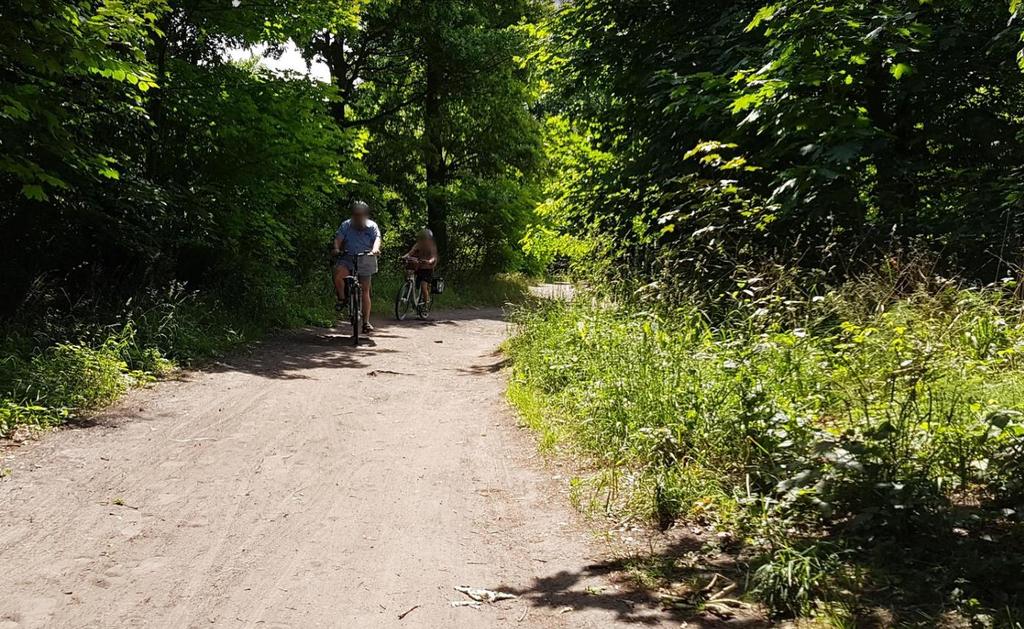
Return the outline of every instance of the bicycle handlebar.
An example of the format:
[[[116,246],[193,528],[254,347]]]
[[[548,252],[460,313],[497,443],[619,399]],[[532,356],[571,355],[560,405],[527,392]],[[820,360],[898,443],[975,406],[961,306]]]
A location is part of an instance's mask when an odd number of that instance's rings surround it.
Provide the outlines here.
[[[346,256],[359,257],[368,257],[377,255],[370,251],[367,251],[359,253],[353,254],[349,254],[345,252],[332,253],[332,257],[342,257]]]

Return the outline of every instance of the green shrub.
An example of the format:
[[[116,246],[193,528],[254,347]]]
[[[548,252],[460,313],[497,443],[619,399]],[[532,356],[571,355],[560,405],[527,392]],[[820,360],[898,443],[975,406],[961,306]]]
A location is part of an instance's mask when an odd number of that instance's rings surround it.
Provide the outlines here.
[[[4,341],[0,347],[0,435],[8,434],[19,425],[42,427],[57,425],[76,412],[102,407],[114,401],[130,387],[148,382],[174,369],[177,361],[188,363],[215,355],[254,337],[266,327],[258,323],[246,323],[238,333],[235,322],[244,319],[211,299],[203,300],[177,283],[164,290],[148,292],[132,300],[106,324],[99,323],[99,313],[72,313],[62,318],[33,319],[33,324],[8,324]]]
[[[506,346],[513,359],[513,402],[533,399],[527,409],[530,426],[539,427],[548,446],[554,437],[594,461],[602,470],[592,477],[592,489],[614,495],[607,508],[629,510],[665,525],[678,516],[696,516],[745,530],[755,542],[773,522],[786,522],[789,537],[830,535],[855,545],[854,539],[899,539],[916,533],[942,537],[955,527],[970,538],[1005,529],[1004,508],[1024,504],[1021,462],[1024,456],[1024,375],[1020,357],[1024,347],[1024,325],[1019,304],[1004,300],[999,292],[945,288],[892,299],[881,308],[863,309],[842,291],[809,302],[772,309],[739,305],[712,325],[696,306],[669,311],[582,297],[573,303],[543,303],[517,312],[517,333]],[[766,544],[769,560],[760,576],[761,592],[781,611],[805,611],[821,589],[813,583],[781,584],[775,566],[787,565],[814,572],[831,562],[810,545],[791,542]],[[797,554],[778,556],[778,547],[802,548]],[[964,505],[975,505],[967,518]]]
[[[842,557],[826,544],[809,544],[801,549],[789,546],[784,546],[767,555],[754,574],[754,592],[775,612],[806,616],[812,613],[818,600],[834,600],[843,589],[847,568],[842,561]]]
[[[114,343],[108,343],[96,349],[79,345],[61,344],[46,350],[32,359],[23,387],[26,397],[34,398],[40,405],[55,408],[89,409],[108,404],[118,398],[127,389],[129,382],[127,365],[121,357]]]
[[[19,426],[28,426],[38,428],[44,428],[60,424],[67,418],[67,412],[63,409],[54,409],[43,406],[18,404],[9,400],[0,400],[0,435],[7,435]]]

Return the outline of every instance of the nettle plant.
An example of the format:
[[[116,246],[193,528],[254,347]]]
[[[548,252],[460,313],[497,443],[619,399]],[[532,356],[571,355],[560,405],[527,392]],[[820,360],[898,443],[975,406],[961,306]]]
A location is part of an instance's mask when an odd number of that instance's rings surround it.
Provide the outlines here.
[[[785,471],[773,491],[785,504],[808,506],[826,517],[841,518],[856,527],[902,526],[966,496],[1010,499],[1020,488],[1014,480],[1024,435],[1024,416],[1012,406],[1020,401],[1009,391],[1020,378],[1013,368],[1021,331],[987,308],[979,317],[979,310],[961,302],[948,311],[922,315],[921,309],[897,308],[860,323],[842,321],[824,360],[828,373],[817,384],[822,403],[813,419],[779,421],[768,433],[774,436],[775,459]]]

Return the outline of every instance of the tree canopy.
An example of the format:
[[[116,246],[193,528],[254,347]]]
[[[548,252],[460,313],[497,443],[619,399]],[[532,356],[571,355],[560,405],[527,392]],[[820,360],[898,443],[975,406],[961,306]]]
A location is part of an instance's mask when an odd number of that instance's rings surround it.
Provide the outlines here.
[[[518,245],[535,205],[541,166],[540,125],[529,109],[536,92],[524,55],[538,43],[524,26],[543,17],[542,3],[428,2],[386,0],[264,3],[212,0],[53,0],[17,1],[0,8],[0,188],[0,225],[20,243],[0,271],[4,308],[8,314],[43,288],[62,290],[71,298],[124,297],[148,286],[183,280],[257,305],[280,299],[282,290],[319,273],[324,243],[344,214],[349,198],[371,200],[390,243],[398,246],[421,226],[433,226],[453,268],[500,270],[524,263]],[[274,54],[294,44],[309,62],[327,64],[332,80],[325,85],[300,74],[274,73],[257,62],[238,62],[236,51],[259,46]]]
[[[544,96],[547,110],[576,133],[583,146],[562,165],[578,183],[562,190],[548,214],[575,230],[581,224],[601,224],[623,242],[647,250],[657,245],[705,281],[740,267],[776,262],[792,263],[842,276],[875,262],[880,252],[916,248],[941,254],[944,267],[991,282],[1022,248],[1021,165],[1024,161],[1024,115],[1020,4],[952,0],[889,2],[790,0],[779,1],[630,3],[613,0],[582,0],[567,4],[550,25],[550,46],[542,60],[553,88]]]
[[[212,0],[15,0],[0,9],[0,187],[0,222],[23,243],[2,268],[2,291],[8,312],[43,285],[85,293],[93,285],[130,294],[141,287],[180,279],[262,301],[285,282],[310,279],[318,271],[319,247],[351,197],[369,199],[393,247],[424,225],[434,229],[448,264],[468,270],[540,269],[554,261],[604,264],[637,273],[669,268],[703,286],[729,279],[740,269],[786,264],[842,278],[897,250],[936,254],[944,269],[989,282],[1019,263],[1024,196],[1024,60],[1020,1],[810,0],[639,3],[616,0],[482,2],[478,0],[290,0],[272,3]],[[274,55],[293,45],[307,61],[327,67],[329,84],[233,60],[235,51],[258,46]]]

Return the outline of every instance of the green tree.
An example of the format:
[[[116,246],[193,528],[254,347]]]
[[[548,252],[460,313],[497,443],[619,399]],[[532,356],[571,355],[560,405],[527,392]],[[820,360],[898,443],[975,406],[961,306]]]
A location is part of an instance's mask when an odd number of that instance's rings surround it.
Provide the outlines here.
[[[540,163],[539,127],[527,107],[533,97],[524,49],[535,44],[521,24],[539,16],[539,6],[527,2],[495,5],[477,1],[405,2],[369,2],[362,6],[357,21],[348,16],[300,38],[307,58],[324,58],[340,93],[334,119],[345,128],[366,128],[370,133],[367,162],[376,181],[389,193],[379,192],[379,201],[400,200],[404,208],[426,208],[424,218],[392,206],[392,214],[415,222],[402,226],[407,231],[424,222],[433,228],[443,253],[457,257],[471,254],[473,266],[493,257],[495,267],[506,263],[529,215],[531,183]],[[456,225],[464,239],[449,244],[448,229]],[[485,251],[469,252],[482,238],[489,244]]]
[[[113,0],[97,2],[50,0],[13,0],[0,7],[0,137],[0,183],[6,187],[18,185],[23,196],[40,201],[61,190],[69,191],[79,178],[118,178],[117,162],[92,136],[90,115],[102,101],[108,114],[138,117],[141,94],[157,86],[145,58],[145,49],[157,32],[156,23],[166,8],[163,0],[142,0],[128,4]]]
[[[909,0],[886,1],[670,2],[647,5],[612,0],[583,0],[565,5],[552,25],[551,82],[556,86],[545,102],[618,163],[601,176],[604,202],[590,203],[594,185],[566,194],[564,203],[601,220],[602,228],[645,253],[658,245],[680,266],[705,279],[728,277],[733,269],[785,260],[838,275],[852,272],[875,259],[878,250],[915,246],[942,252],[948,266],[990,281],[1002,265],[999,258],[1022,249],[1018,169],[1023,156],[1021,94],[1024,77],[1016,66],[1021,27],[1006,22],[1006,4],[947,0],[923,3]]]

